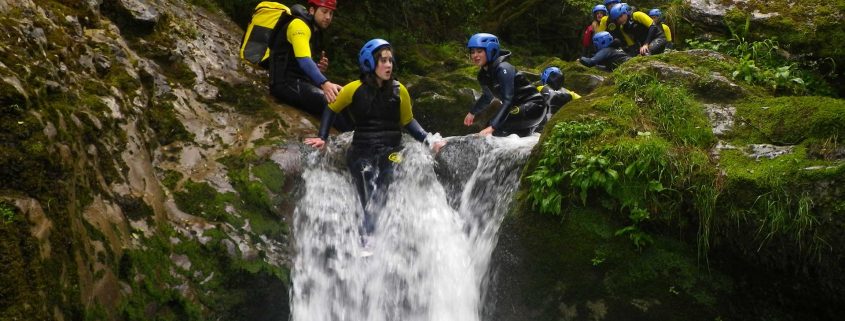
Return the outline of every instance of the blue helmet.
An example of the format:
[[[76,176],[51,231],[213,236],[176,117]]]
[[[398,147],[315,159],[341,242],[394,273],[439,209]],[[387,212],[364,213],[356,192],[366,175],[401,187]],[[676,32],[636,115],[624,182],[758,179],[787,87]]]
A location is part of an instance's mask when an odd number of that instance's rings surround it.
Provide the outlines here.
[[[630,8],[630,6],[626,3],[621,3],[613,6],[610,10],[609,15],[609,19],[610,19],[615,22],[618,18],[622,16],[622,14],[629,14]]]
[[[654,16],[662,16],[662,13],[660,9],[656,8],[652,9],[648,12],[648,15],[653,17]]]
[[[563,84],[564,78],[564,74],[559,68],[554,66],[550,66],[543,70],[541,74],[541,83],[550,87],[553,89],[557,90],[561,88]]]
[[[610,7],[614,4],[620,3],[622,1],[618,0],[605,0],[604,3],[604,4],[606,7]]]
[[[477,33],[470,37],[467,43],[467,49],[477,48],[481,48],[485,49],[486,56],[488,61],[492,61],[499,57],[500,51],[499,41],[496,36],[488,33]]]
[[[358,59],[360,70],[364,73],[374,72],[376,64],[374,59],[374,55],[378,49],[386,46],[388,47],[392,46],[387,41],[379,38],[377,38],[369,41],[363,46],[359,52]]]
[[[592,39],[593,43],[596,48],[596,50],[600,50],[609,47],[613,41],[613,37],[610,33],[606,31],[602,31],[595,34]]]
[[[594,15],[598,12],[603,11],[605,14],[606,16],[607,12],[607,7],[604,5],[599,4],[599,5],[594,6],[594,7],[592,10],[592,14]]]

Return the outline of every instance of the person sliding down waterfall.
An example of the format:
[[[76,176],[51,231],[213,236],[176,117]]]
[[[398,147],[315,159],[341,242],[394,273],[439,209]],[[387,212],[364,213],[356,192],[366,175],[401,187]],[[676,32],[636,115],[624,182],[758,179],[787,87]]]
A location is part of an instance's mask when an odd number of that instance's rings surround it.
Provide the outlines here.
[[[405,86],[396,80],[392,73],[395,62],[391,45],[383,39],[371,39],[360,50],[358,59],[361,72],[360,79],[352,82],[343,87],[335,101],[329,105],[323,113],[318,137],[306,138],[304,143],[319,149],[324,146],[335,115],[348,108],[354,120],[354,132],[351,146],[346,153],[347,165],[354,179],[364,211],[364,217],[361,231],[363,246],[367,248],[367,241],[374,231],[376,216],[385,203],[386,191],[391,181],[395,165],[401,162],[401,126],[405,128],[417,141],[427,143],[436,154],[447,142],[425,131],[413,117],[410,96]]]

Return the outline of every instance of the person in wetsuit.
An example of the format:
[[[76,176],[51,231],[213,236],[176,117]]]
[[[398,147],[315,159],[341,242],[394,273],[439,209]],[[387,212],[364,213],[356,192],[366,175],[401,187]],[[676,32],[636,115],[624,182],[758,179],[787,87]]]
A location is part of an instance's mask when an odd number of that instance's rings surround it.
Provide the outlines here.
[[[498,38],[494,35],[487,33],[479,33],[471,36],[466,46],[470,51],[472,63],[479,67],[477,79],[483,91],[482,95],[476,102],[464,119],[464,123],[467,127],[473,124],[476,115],[488,107],[494,98],[501,100],[501,107],[487,127],[480,131],[479,135],[507,136],[513,134],[523,137],[532,135],[545,119],[548,112],[548,107],[536,87],[529,82],[526,77],[507,61],[511,53],[506,50],[501,50]]]
[[[393,78],[394,59],[392,46],[384,39],[374,39],[367,42],[359,52],[360,79],[347,84],[339,93],[337,100],[329,104],[323,115],[318,138],[305,138],[305,143],[318,149],[324,146],[329,134],[329,129],[338,113],[348,109],[354,120],[354,131],[352,143],[347,151],[346,160],[360,197],[361,203],[365,210],[362,235],[371,235],[375,226],[375,215],[384,204],[387,189],[391,181],[395,165],[401,162],[402,126],[418,141],[429,144],[436,154],[446,143],[442,140],[432,141],[434,136],[425,131],[413,116],[410,96],[405,86]]]
[[[636,11],[626,3],[619,3],[610,8],[609,15],[609,20],[615,22],[629,48],[628,53],[633,56],[640,55],[651,55],[663,53],[666,47],[667,40],[663,30],[662,26],[655,24],[653,20],[644,12]]]
[[[549,108],[549,113],[547,118],[549,118],[559,110],[562,106],[571,101],[576,99],[580,99],[581,96],[574,92],[568,90],[563,87],[563,83],[565,78],[562,70],[555,66],[550,66],[543,70],[541,74],[541,86],[538,86],[538,90],[546,101]]]
[[[671,29],[665,21],[665,17],[662,14],[661,10],[659,8],[655,8],[648,11],[648,15],[653,20],[655,24],[661,26],[662,29],[667,42],[666,47],[668,49],[674,49],[673,37]]]
[[[599,50],[594,57],[580,57],[578,61],[583,65],[589,67],[597,66],[598,68],[610,71],[614,70],[619,65],[630,59],[630,56],[621,49],[614,47],[614,38],[608,31],[602,31],[593,36],[593,40],[595,47]]]
[[[288,21],[279,21],[282,25],[276,28],[271,40],[271,55],[269,67],[269,73],[270,79],[269,86],[271,94],[280,101],[319,117],[327,104],[334,101],[341,87],[328,80],[323,74],[327,70],[329,62],[321,48],[320,41],[322,31],[328,28],[331,23],[336,5],[336,0],[308,0],[309,6],[307,12],[303,6],[297,5],[291,7],[291,15],[285,17]],[[352,125],[348,115],[344,113],[336,117],[335,128],[342,131],[352,130]],[[318,63],[311,56],[315,53],[322,53]]]

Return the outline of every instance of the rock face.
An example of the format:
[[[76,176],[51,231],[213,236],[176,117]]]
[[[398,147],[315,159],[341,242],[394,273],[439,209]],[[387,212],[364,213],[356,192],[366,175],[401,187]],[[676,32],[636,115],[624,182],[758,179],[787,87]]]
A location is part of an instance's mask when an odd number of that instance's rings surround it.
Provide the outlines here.
[[[142,0],[88,1],[50,1],[0,0],[0,23],[2,27],[0,54],[0,211],[4,216],[0,224],[2,265],[13,267],[0,272],[3,288],[0,298],[0,320],[156,319],[239,319],[287,320],[288,266],[291,258],[288,224],[298,166],[280,142],[315,130],[314,121],[287,106],[276,105],[266,94],[264,75],[241,63],[236,56],[242,31],[223,15],[178,1]]]
[[[840,186],[845,186],[845,164],[837,151],[845,131],[845,100],[823,97],[770,97],[766,90],[728,78],[732,60],[710,51],[694,50],[634,59],[620,66],[607,83],[588,96],[570,103],[552,118],[524,175],[524,196],[520,209],[503,223],[499,244],[493,258],[493,278],[484,313],[497,320],[546,319],[583,320],[660,319],[710,320],[724,317],[746,320],[785,319],[826,320],[843,313],[843,235],[837,231],[845,219]]]

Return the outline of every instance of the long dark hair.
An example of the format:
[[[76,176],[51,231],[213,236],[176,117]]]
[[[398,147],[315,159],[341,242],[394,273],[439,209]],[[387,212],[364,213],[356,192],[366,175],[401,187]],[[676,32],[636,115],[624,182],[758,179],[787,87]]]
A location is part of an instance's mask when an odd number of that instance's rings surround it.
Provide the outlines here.
[[[365,84],[374,88],[378,88],[383,90],[391,87],[392,80],[395,80],[395,74],[396,66],[394,61],[393,74],[390,80],[382,82],[380,87],[378,81],[378,76],[376,76],[375,71],[379,63],[379,57],[383,51],[388,50],[395,54],[391,46],[383,46],[373,53],[374,62],[373,71],[365,73],[362,72],[360,76],[360,80]]]

